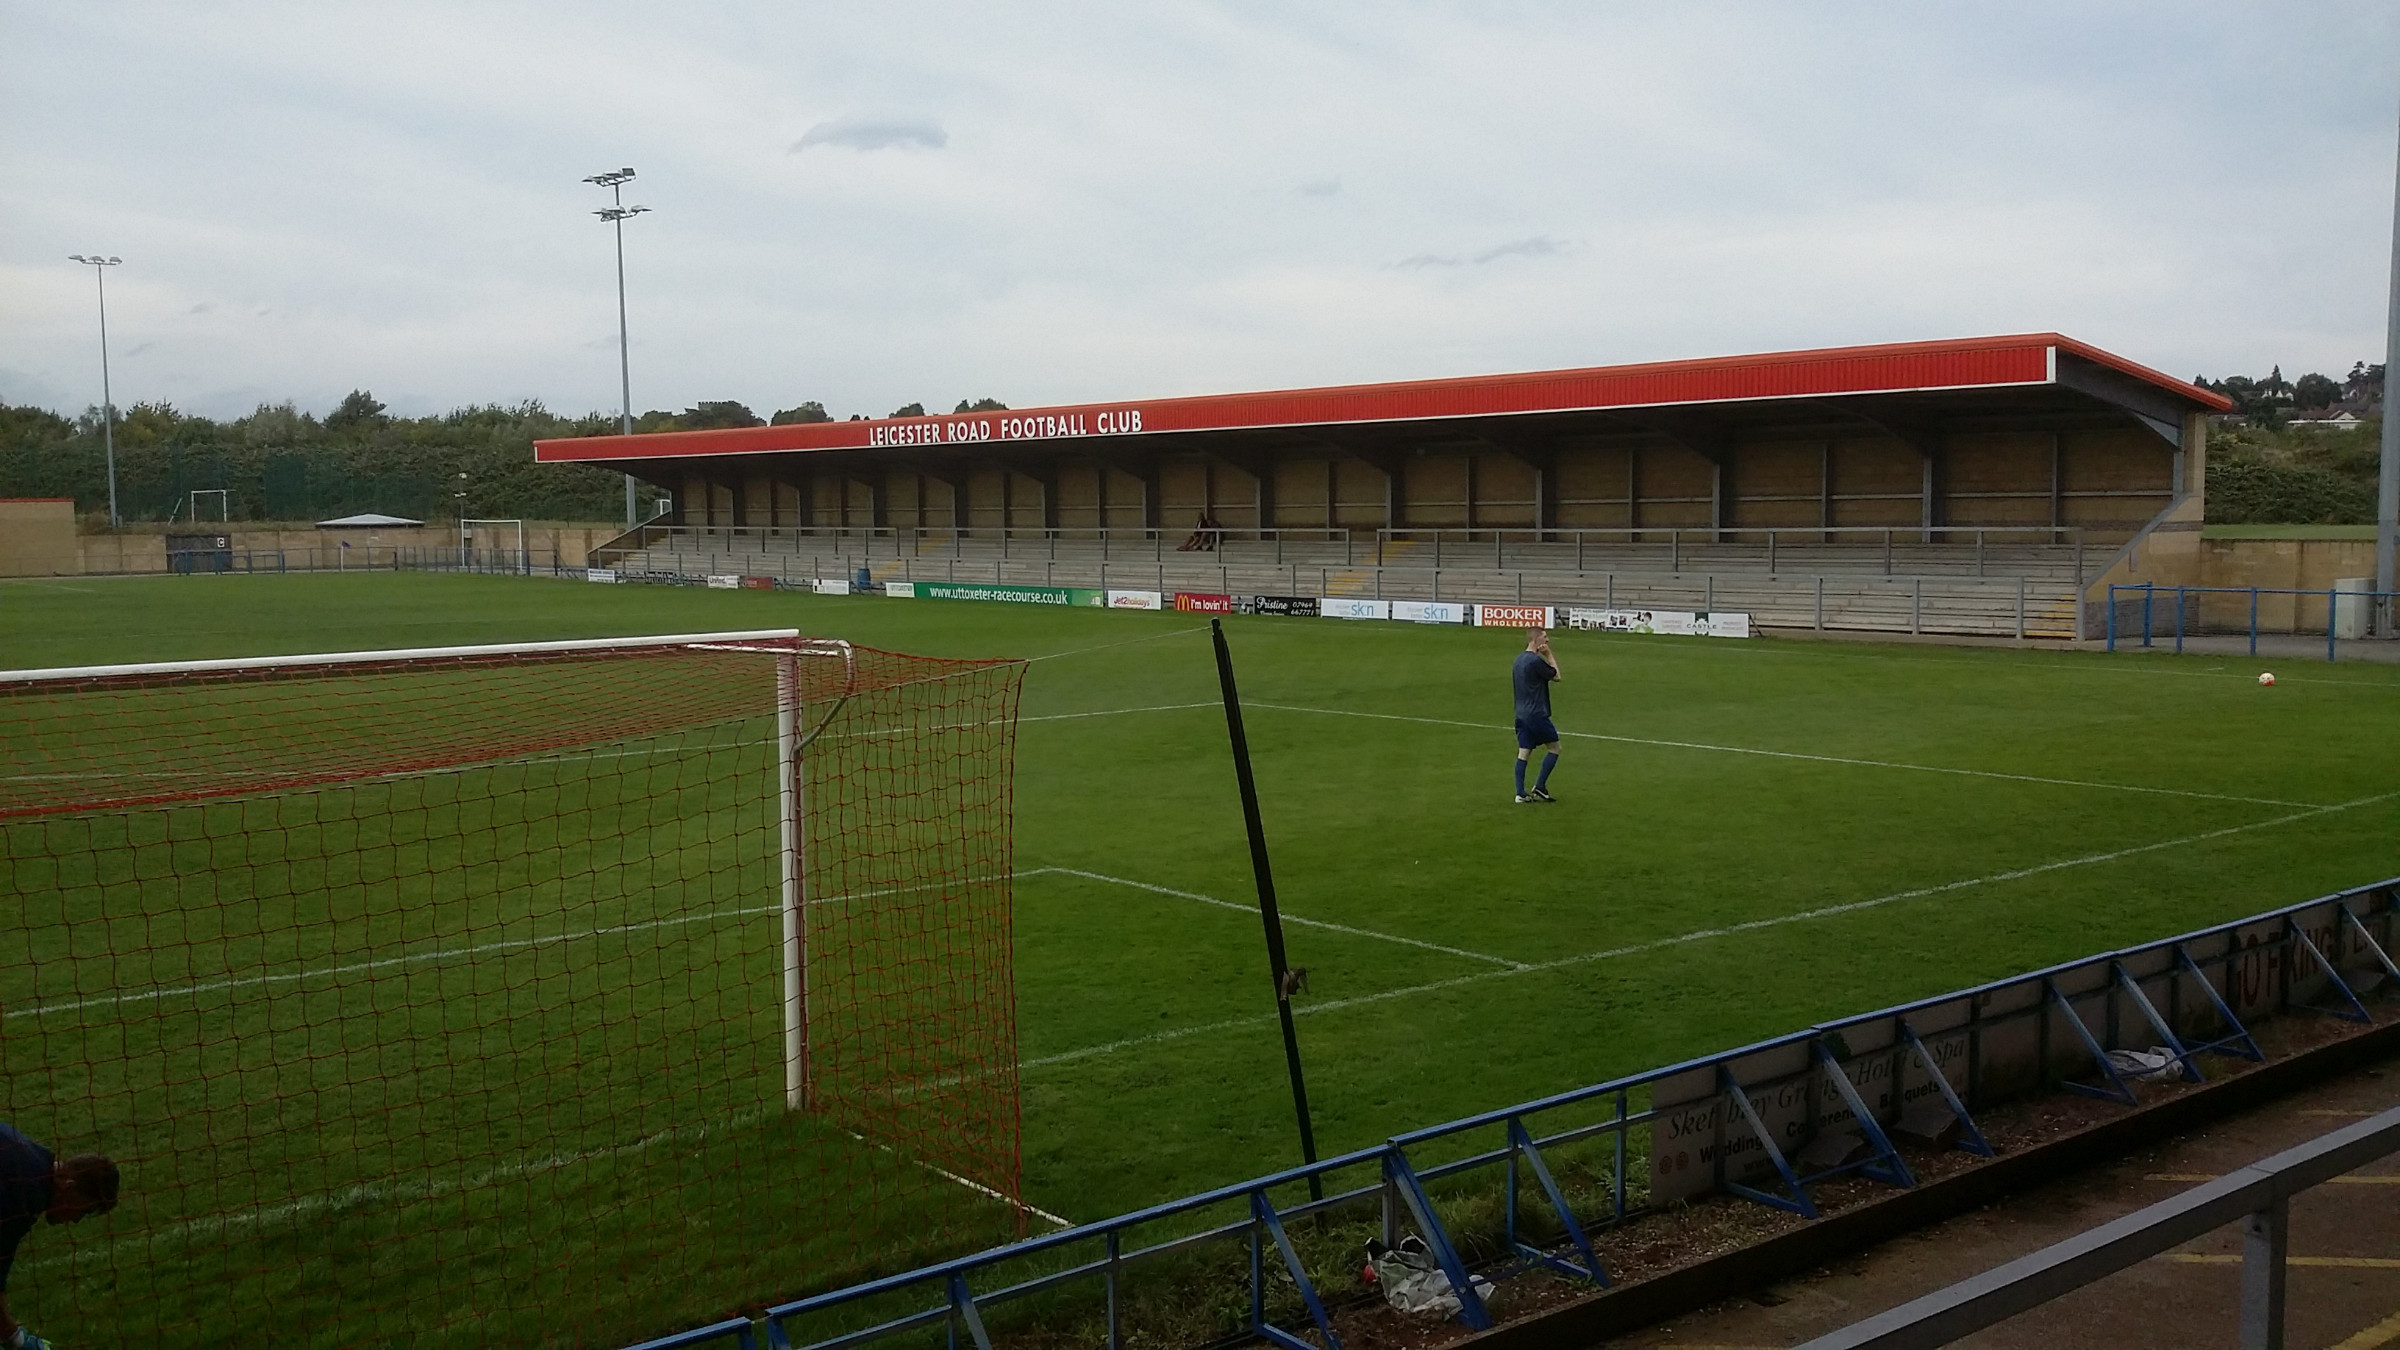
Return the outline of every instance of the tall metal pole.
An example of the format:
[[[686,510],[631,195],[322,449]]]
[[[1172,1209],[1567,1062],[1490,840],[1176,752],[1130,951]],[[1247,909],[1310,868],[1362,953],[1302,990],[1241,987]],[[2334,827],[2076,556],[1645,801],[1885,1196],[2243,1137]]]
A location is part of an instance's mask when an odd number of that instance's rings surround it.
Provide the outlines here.
[[[611,221],[615,234],[616,262],[620,315],[621,433],[629,437],[632,433],[630,405],[629,329],[627,311],[623,251],[623,217],[620,213]],[[630,529],[637,525],[636,481],[630,473],[625,478],[625,497],[626,525]],[[621,190],[612,186],[617,201],[621,203]]]
[[[1230,740],[1244,814],[1291,1087],[1303,1160],[1310,1165],[1318,1161],[1290,998],[1293,990],[1286,958],[1281,924],[1232,665],[1221,621],[1211,619],[1211,628]],[[1312,1199],[1323,1198],[1321,1178],[1312,1174],[1308,1180]]]
[[[2395,393],[2400,393],[2400,375],[2395,375],[2395,365],[2400,363],[2400,170],[2396,170],[2393,250],[2387,306],[2387,342],[2378,493],[2375,588],[2384,594],[2375,607],[2381,616],[2380,629],[2386,638],[2400,635],[2400,610],[2389,594],[2397,589],[2395,552],[2400,552],[2400,407],[2395,407]]]
[[[609,188],[612,193],[612,208],[595,213],[614,227],[620,320],[621,434],[631,436],[633,429],[630,408],[629,332],[627,316],[622,225],[629,216],[646,212],[648,208],[639,206],[628,209],[622,205],[621,185],[637,176],[631,166],[589,177],[584,181]],[[625,514],[628,531],[638,525],[635,477],[629,473],[625,475]]]
[[[120,258],[95,254],[88,255],[70,255],[71,260],[94,267],[99,300],[100,342],[103,373],[103,426],[109,500],[109,519],[112,529],[121,526],[113,452],[113,396],[110,385],[105,304],[105,267],[122,264]]]

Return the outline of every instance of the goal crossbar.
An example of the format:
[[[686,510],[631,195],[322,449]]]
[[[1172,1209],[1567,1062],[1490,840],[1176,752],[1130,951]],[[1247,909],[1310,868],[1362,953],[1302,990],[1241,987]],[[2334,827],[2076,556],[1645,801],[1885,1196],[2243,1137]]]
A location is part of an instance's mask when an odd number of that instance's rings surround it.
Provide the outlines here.
[[[491,658],[518,655],[565,654],[686,645],[796,640],[800,630],[787,628],[730,632],[564,640],[515,643],[321,653],[297,655],[0,671],[0,685],[188,674],[210,674],[323,666],[369,665],[430,660]]]

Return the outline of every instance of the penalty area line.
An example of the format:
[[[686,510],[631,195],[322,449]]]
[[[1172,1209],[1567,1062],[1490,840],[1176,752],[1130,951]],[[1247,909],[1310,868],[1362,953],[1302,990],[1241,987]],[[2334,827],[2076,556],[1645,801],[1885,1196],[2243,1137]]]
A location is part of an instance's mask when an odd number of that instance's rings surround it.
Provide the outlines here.
[[[1299,916],[1284,911],[1281,917],[1287,923],[1404,945],[1484,962],[1513,970],[1530,969],[1529,964],[1502,957],[1393,934]],[[1212,896],[1069,867],[1053,866],[1021,872],[1019,877],[1045,873],[1066,875],[1191,901],[1250,914],[1258,913],[1257,906],[1222,899]]]
[[[1597,733],[1571,731],[1560,733],[1565,737],[1663,748],[1684,749],[1860,767],[1869,767],[2040,784],[2270,806],[2316,808],[2324,804],[2189,790],[1901,762]],[[1450,719],[1265,703],[1248,705],[1270,710],[1406,722],[1504,733],[1509,728]]]
[[[1713,928],[1501,970],[1483,971],[1391,990],[1292,1006],[1295,1016],[1307,1016],[1433,993],[1494,979],[1548,971],[1670,949],[1678,946],[1869,910],[1912,899],[1925,898],[2173,849],[2348,811],[2400,798],[2400,790],[2307,809],[2264,820],[2098,853]],[[1261,1014],[1168,1030],[1020,1061],[1019,1070],[1047,1067],[1216,1032],[1260,1026],[1276,1020],[1273,1016]]]

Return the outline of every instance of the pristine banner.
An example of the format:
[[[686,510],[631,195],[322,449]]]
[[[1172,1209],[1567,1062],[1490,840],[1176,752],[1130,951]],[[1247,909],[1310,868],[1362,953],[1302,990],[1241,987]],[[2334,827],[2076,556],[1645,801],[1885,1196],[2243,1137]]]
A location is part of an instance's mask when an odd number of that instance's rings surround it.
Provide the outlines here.
[[[1236,598],[1236,613],[1248,614],[1305,617],[1317,617],[1320,612],[1320,601],[1315,597],[1253,595]]]

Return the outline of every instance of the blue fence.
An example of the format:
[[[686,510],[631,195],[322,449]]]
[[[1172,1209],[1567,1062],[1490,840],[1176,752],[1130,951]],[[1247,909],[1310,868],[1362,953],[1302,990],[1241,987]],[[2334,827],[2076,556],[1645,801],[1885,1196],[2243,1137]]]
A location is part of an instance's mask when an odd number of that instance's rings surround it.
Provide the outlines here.
[[[2179,655],[2189,635],[2246,635],[2249,655],[2257,655],[2262,597],[2275,604],[2281,622],[2270,620],[2265,631],[2313,635],[2321,627],[2326,639],[2326,660],[2336,660],[2345,627],[2353,639],[2366,636],[2381,616],[2387,624],[2400,592],[2170,586],[2110,584],[2105,618],[2107,650],[2114,652],[2121,643],[2147,648],[2170,642]]]
[[[950,1343],[990,1347],[987,1312],[1040,1293],[1082,1288],[1112,1350],[1121,1344],[1126,1283],[1144,1261],[1218,1243],[1247,1247],[1250,1333],[1294,1350],[1311,1344],[1270,1317],[1270,1292],[1286,1279],[1328,1350],[1340,1350],[1325,1301],[1289,1234],[1294,1220],[1337,1210],[1379,1214],[1387,1243],[1409,1228],[1422,1236],[1461,1302],[1460,1320],[1478,1329],[1492,1321],[1438,1200],[1504,1187],[1497,1277],[1538,1265],[1605,1287],[1610,1281],[1592,1236],[1663,1200],[1717,1191],[1815,1218],[1814,1186],[1838,1176],[1860,1175],[1897,1188],[1916,1182],[1893,1138],[1898,1125],[1972,1153],[1991,1153],[1973,1113],[1999,1100],[2054,1087],[2134,1106],[2138,1092],[2106,1052],[2127,1045],[2168,1048],[2181,1079],[2204,1081],[2204,1056],[2263,1059],[2249,1024],[2287,1008],[2370,1022],[2363,997],[2400,985],[2393,953],[2400,877],[2213,927],[1810,1028],[1768,1041],[1394,1136],[1384,1143],[1137,1211],[639,1343],[635,1350],[706,1346],[832,1350],[913,1331],[946,1333]],[[1553,1161],[1575,1144],[1594,1146],[1608,1159],[1606,1195],[1597,1203],[1571,1204]],[[1636,1197],[1627,1172],[1646,1157],[1650,1181]],[[852,1325],[811,1337],[806,1329],[847,1314]],[[1825,1139],[1844,1146],[1831,1155],[1812,1146]]]

